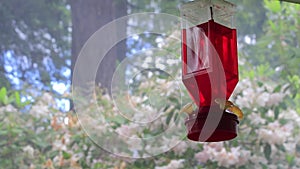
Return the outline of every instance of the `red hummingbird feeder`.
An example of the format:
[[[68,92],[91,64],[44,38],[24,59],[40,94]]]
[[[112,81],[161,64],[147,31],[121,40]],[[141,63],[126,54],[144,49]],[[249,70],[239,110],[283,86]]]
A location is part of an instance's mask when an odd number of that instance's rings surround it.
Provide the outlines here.
[[[221,105],[225,105],[225,101],[228,100],[238,82],[238,69],[237,46],[237,39],[236,30],[233,26],[233,17],[236,6],[223,0],[197,0],[187,3],[181,6],[182,28],[182,80],[192,99],[198,108],[188,117],[185,123],[188,131],[187,137],[191,140],[195,141],[208,142],[223,141],[232,139],[237,136],[237,126],[239,122],[238,118],[235,114],[227,112]]]

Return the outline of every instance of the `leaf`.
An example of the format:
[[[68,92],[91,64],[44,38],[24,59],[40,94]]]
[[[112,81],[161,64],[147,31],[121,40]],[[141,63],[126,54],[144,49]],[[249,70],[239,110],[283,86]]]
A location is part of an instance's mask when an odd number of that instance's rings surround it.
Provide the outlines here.
[[[265,3],[266,8],[275,13],[277,13],[281,11],[281,8],[280,1],[274,1],[266,0],[264,1]]]
[[[49,156],[50,158],[54,158],[55,156],[59,155],[59,150],[54,150],[56,151],[51,151],[49,152]]]
[[[287,154],[286,157],[286,159],[288,163],[290,166],[293,165],[295,157],[294,155]]]
[[[260,163],[263,169],[268,169],[268,166],[262,163]]]
[[[15,128],[13,128],[10,130],[11,134],[15,134],[16,135],[23,132],[21,129]]]
[[[99,169],[103,168],[103,164],[102,164],[98,162],[99,163],[94,164],[94,168],[92,169]]]
[[[15,101],[15,96],[13,94],[7,97],[8,99],[7,98],[7,103],[6,104],[10,103],[14,103]]]
[[[282,125],[284,125],[288,123],[288,120],[284,119],[279,119],[279,123]]]
[[[278,85],[273,91],[273,93],[277,93],[281,91],[282,86],[280,85]]]
[[[15,94],[15,102],[17,107],[20,108],[22,107],[22,104],[19,92],[16,91]]]
[[[282,145],[275,145],[277,149],[283,152],[286,152],[285,147]]]
[[[257,85],[260,87],[261,87],[265,84],[263,82],[259,81],[257,81]]]
[[[174,97],[170,97],[168,98],[171,102],[179,104],[178,98]]]
[[[174,122],[176,122],[179,115],[179,113],[176,113],[174,117]]]
[[[20,107],[24,107],[30,104],[32,102],[29,100],[25,100],[27,101],[20,103],[23,105]]]
[[[285,102],[281,102],[279,105],[279,107],[280,107],[285,110],[288,108]]]
[[[66,152],[67,151],[63,151],[62,154],[64,159],[70,159],[71,158],[71,154]]]
[[[252,70],[248,72],[247,75],[252,81],[256,76],[255,72]]]
[[[296,148],[297,153],[300,152],[300,144],[298,144],[297,143]]]
[[[115,116],[117,117],[108,117],[106,120],[110,122],[113,122],[119,124],[123,124],[127,121],[126,120],[124,117],[120,116]]]
[[[166,119],[166,123],[168,126],[173,116],[174,112],[173,111],[169,113]]]
[[[279,107],[276,107],[274,111],[274,116],[275,120],[277,120],[280,112],[279,109]]]
[[[48,144],[44,142],[41,138],[37,137],[33,139],[31,139],[31,142],[38,146],[42,149],[45,149],[43,148],[47,147]]]
[[[271,150],[271,146],[268,144],[267,143],[264,147],[264,154],[266,158],[266,159],[270,160]]]
[[[8,134],[8,131],[6,130],[0,130],[0,136],[4,136]]]
[[[0,90],[0,103],[3,103],[4,105],[8,104],[8,102],[7,91],[5,87],[2,87]]]
[[[272,30],[276,30],[276,26],[275,26],[274,22],[271,21],[273,20],[269,20],[268,22]]]

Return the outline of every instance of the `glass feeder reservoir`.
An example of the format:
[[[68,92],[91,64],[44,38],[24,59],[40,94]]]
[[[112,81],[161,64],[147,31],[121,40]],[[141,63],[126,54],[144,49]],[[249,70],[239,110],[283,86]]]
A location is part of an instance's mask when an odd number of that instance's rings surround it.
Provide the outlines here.
[[[204,141],[208,142],[215,141],[222,141],[231,139],[237,137],[237,126],[239,122],[236,114],[225,112],[224,107],[225,103],[229,98],[238,82],[238,66],[236,29],[234,28],[233,17],[236,6],[223,0],[195,0],[181,6],[182,28],[182,80],[192,99],[198,108],[186,121],[186,125],[188,129],[188,138],[195,141]],[[207,137],[201,137],[201,133],[205,135],[206,131],[210,130]],[[213,121],[207,121],[209,114]],[[212,122],[218,124],[208,126]]]

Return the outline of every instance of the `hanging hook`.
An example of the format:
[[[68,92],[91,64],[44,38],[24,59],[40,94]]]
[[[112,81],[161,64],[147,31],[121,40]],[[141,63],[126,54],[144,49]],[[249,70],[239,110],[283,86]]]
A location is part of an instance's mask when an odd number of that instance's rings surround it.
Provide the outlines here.
[[[211,6],[210,8],[211,18],[213,21],[213,7]]]

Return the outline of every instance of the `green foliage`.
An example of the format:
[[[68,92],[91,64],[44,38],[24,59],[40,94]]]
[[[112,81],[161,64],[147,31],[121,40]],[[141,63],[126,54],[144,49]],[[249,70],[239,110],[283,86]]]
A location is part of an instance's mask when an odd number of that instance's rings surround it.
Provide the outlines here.
[[[298,16],[299,6],[288,3],[281,3],[278,1],[271,1],[265,0],[265,7],[267,11],[268,20],[264,23],[264,30],[265,34],[261,37],[257,38],[257,43],[251,46],[244,51],[249,52],[247,59],[252,63],[256,65],[260,64],[269,63],[272,68],[280,70],[284,69],[286,71],[281,71],[283,76],[281,77],[285,77],[288,75],[297,74],[300,70],[297,63],[299,63],[299,49],[297,46],[300,38],[298,29],[299,25],[299,18]]]
[[[261,0],[250,0],[252,1],[246,0],[228,0],[231,2],[237,5],[237,14],[235,15],[237,28],[239,37],[239,43],[243,43],[245,35],[246,36],[247,35],[251,37],[255,37],[258,38],[262,36],[264,34],[263,29],[264,24],[267,19],[263,5],[264,2]]]
[[[4,106],[9,104],[13,104],[14,105],[18,108],[22,108],[30,103],[30,101],[29,100],[22,102],[21,99],[20,93],[17,91],[13,91],[15,92],[8,93],[6,88],[4,87],[3,86],[0,90],[0,105]]]
[[[271,146],[269,144],[265,144],[264,149],[264,154],[267,160],[270,160],[271,152]]]
[[[288,83],[291,94],[287,100],[287,105],[295,107],[299,113],[299,82],[297,78],[300,71],[299,66],[300,61],[299,42],[300,41],[299,26],[300,20],[299,15],[299,5],[275,1],[264,0],[265,15],[267,20],[262,24],[263,28],[263,32],[262,36],[256,36],[256,43],[242,45],[242,49],[240,51],[240,57],[243,58],[246,64],[240,67],[242,78],[249,77],[253,79],[256,76],[263,76],[276,80],[278,84],[284,84]]]
[[[264,0],[265,5],[267,9],[268,9],[274,13],[281,12],[281,6],[280,1],[276,1]]]
[[[7,91],[5,87],[2,87],[0,90],[0,103],[4,105],[7,105],[8,104],[8,100]]]

